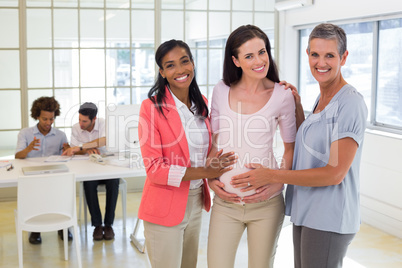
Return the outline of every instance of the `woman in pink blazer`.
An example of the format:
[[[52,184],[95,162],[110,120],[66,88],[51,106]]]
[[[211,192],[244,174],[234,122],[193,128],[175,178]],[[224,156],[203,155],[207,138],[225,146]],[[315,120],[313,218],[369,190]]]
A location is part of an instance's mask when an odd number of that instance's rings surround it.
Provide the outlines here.
[[[235,158],[233,152],[222,154],[222,150],[206,160],[211,147],[211,132],[206,98],[202,96],[195,78],[193,57],[187,44],[177,40],[171,40],[162,44],[156,51],[155,60],[159,67],[159,72],[157,80],[148,94],[149,99],[143,101],[140,111],[139,134],[142,155],[147,175],[139,211],[139,216],[144,222],[147,253],[152,267],[174,268],[183,267],[196,267],[197,263],[199,236],[201,225],[202,208],[209,212],[211,201],[206,178],[215,178],[230,170]]]

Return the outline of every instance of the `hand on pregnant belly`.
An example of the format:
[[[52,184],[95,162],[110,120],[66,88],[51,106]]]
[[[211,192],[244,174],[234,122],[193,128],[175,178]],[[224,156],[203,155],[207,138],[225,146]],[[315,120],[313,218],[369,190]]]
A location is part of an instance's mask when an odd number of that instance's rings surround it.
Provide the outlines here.
[[[255,189],[248,191],[245,192],[239,191],[243,188],[234,188],[231,184],[231,179],[233,176],[247,172],[252,169],[250,169],[245,167],[242,168],[238,167],[234,167],[233,170],[227,172],[222,175],[219,179],[221,182],[225,184],[224,190],[229,193],[233,193],[238,195],[240,197],[248,196],[256,193]]]

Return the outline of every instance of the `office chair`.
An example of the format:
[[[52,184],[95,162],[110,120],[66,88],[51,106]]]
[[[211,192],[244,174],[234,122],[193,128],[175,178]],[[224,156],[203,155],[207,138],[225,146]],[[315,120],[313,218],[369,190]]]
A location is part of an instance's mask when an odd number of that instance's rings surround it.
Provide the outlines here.
[[[17,210],[15,210],[15,220],[17,236],[19,267],[23,268],[23,238],[22,231],[37,232],[46,232],[55,231],[63,229],[64,241],[64,254],[65,260],[68,260],[68,246],[67,231],[69,227],[73,227],[73,231],[77,258],[78,258],[78,266],[82,268],[80,252],[79,239],[77,231],[76,200],[76,183],[74,173],[58,173],[54,174],[21,176],[18,178],[17,201]],[[36,194],[32,198],[32,192]]]
[[[125,179],[121,178],[119,179],[119,184],[120,198],[122,202],[123,222],[123,227],[125,230],[126,226],[126,211],[127,189],[127,183]],[[84,192],[83,182],[80,182],[79,191],[79,209],[78,218],[81,222],[81,209],[83,205],[84,210],[84,214],[85,232],[87,232],[87,203]],[[101,192],[106,192],[106,188],[104,184],[99,184],[97,190],[98,188],[98,193]]]

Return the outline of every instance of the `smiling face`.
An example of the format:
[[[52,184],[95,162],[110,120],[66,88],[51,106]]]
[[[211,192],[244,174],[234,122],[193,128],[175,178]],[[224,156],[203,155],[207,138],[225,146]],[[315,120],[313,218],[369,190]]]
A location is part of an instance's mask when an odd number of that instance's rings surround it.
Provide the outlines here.
[[[242,68],[242,76],[247,76],[253,78],[261,79],[266,77],[269,67],[269,59],[264,40],[257,38],[253,38],[241,45],[238,49],[238,53],[237,57],[232,56],[232,60],[236,66]]]
[[[161,67],[159,71],[162,77],[166,78],[170,85],[170,89],[174,92],[178,91],[187,90],[188,91],[190,85],[194,77],[194,64],[191,60],[185,49],[181,47],[177,46],[169,51],[162,59],[161,63]]]
[[[338,79],[342,78],[341,71],[341,67],[345,64],[348,53],[347,51],[341,56],[338,51],[337,40],[316,38],[310,41],[310,51],[307,50],[309,60],[309,64],[311,72],[314,77],[318,83],[325,85],[330,84]]]
[[[52,112],[41,110],[40,116],[38,118],[39,122],[38,125],[37,125],[40,132],[45,135],[50,132],[52,124],[54,123],[55,118],[55,114],[56,113]]]

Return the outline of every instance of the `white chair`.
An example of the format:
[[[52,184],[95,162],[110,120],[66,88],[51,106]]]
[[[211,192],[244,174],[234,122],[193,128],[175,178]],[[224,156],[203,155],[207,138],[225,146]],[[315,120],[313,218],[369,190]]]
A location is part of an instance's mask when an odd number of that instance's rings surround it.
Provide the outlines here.
[[[19,267],[23,267],[23,238],[22,231],[37,232],[46,232],[55,231],[63,229],[64,241],[64,254],[65,260],[68,260],[68,246],[67,231],[69,227],[73,227],[73,231],[77,258],[79,267],[82,267],[81,260],[77,229],[76,202],[76,183],[74,173],[60,173],[56,174],[20,176],[18,179],[17,200],[17,209],[15,212],[15,220],[17,236],[19,263]],[[33,192],[36,196],[31,196]]]
[[[126,226],[126,211],[127,189],[127,183],[125,179],[121,178],[120,179],[119,184],[120,198],[122,202],[123,222],[123,227],[125,230]],[[87,204],[84,192],[83,182],[80,182],[79,191],[79,208],[78,219],[81,220],[81,209],[83,205],[84,211],[85,232],[87,232]],[[105,184],[100,184],[97,189],[99,194],[99,192],[106,192],[106,189]]]

